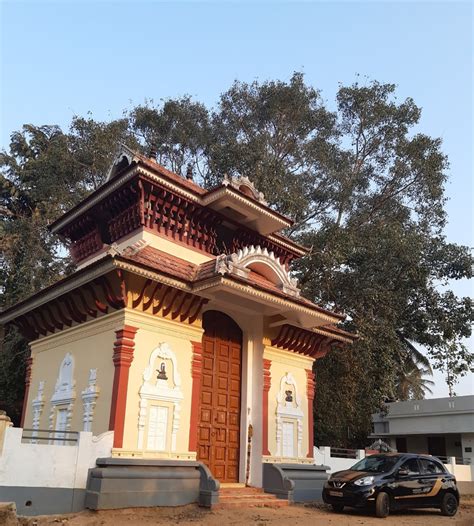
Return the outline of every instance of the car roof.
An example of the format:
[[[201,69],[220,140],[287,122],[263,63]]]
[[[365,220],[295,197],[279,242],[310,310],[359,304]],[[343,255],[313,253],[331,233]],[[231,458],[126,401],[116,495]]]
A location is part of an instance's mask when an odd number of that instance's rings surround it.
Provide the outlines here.
[[[378,453],[368,456],[386,456],[390,457],[409,458],[420,458],[438,461],[440,461],[436,456],[425,454],[408,453],[390,452],[385,453],[381,452],[382,453]]]

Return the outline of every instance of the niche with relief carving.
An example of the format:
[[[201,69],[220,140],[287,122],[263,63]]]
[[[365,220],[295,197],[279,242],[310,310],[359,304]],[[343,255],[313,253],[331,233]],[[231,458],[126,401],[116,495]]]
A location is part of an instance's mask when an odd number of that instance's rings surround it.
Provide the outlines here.
[[[277,398],[276,421],[276,456],[288,458],[298,458],[303,456],[302,450],[303,432],[303,412],[301,408],[301,401],[296,382],[292,374],[287,372],[281,379]]]
[[[183,397],[177,359],[169,344],[164,342],[159,345],[151,352],[147,366],[143,373],[143,381],[139,391],[138,444],[138,449],[150,451],[168,453],[176,451],[176,443],[180,422],[181,405]]]

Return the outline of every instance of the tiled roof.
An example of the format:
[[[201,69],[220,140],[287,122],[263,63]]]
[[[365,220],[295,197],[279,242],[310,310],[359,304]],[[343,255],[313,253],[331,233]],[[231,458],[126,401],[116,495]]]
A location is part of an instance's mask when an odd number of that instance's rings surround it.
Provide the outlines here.
[[[139,153],[135,153],[142,163],[151,169],[158,172],[165,177],[177,183],[181,186],[185,187],[199,195],[204,195],[209,192],[193,181],[180,176],[174,173],[167,169],[157,162]]]
[[[193,280],[197,267],[198,266],[152,247],[147,246],[136,253],[132,254],[125,252],[122,256],[123,258],[138,264],[144,265],[158,271],[173,277],[184,280],[189,282]]]
[[[176,278],[181,279],[190,283],[206,280],[221,275],[215,271],[215,258],[199,265],[196,265],[152,247],[147,246],[134,254],[127,254],[126,252],[121,256],[128,260],[148,267]],[[250,270],[247,277],[237,276],[230,274],[226,274],[225,277],[259,289],[265,292],[277,295],[291,301],[298,303],[307,307],[316,309],[329,315],[335,315],[340,316],[317,305],[304,297],[291,295],[284,292],[272,282],[257,272]]]

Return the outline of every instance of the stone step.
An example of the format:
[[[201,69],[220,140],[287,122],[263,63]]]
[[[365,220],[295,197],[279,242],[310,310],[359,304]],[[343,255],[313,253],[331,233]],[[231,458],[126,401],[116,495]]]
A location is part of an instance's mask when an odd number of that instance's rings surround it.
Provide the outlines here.
[[[244,486],[240,487],[224,487],[220,489],[219,502],[215,507],[222,509],[227,509],[243,507],[268,507],[279,508],[287,506],[289,504],[287,500],[278,499],[275,495],[264,493],[261,488],[247,487]]]
[[[220,489],[220,495],[237,495],[250,494],[255,495],[264,494],[263,490],[259,488],[255,488],[249,487],[248,488],[234,489]]]
[[[255,499],[270,500],[274,500],[276,499],[275,495],[270,495],[267,493],[260,494],[250,493],[244,493],[241,495],[224,495],[220,494],[219,496],[219,500],[230,500]]]
[[[286,500],[266,498],[267,497],[260,497],[258,498],[250,498],[235,500],[220,501],[212,508],[219,509],[230,509],[246,507],[264,507],[279,508],[288,506],[290,503]]]

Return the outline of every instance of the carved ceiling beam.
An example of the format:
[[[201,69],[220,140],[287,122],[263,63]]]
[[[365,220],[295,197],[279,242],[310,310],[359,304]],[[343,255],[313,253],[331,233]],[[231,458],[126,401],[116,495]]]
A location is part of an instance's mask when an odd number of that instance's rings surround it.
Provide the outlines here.
[[[86,314],[94,318],[96,318],[98,313],[97,310],[89,306],[85,297],[81,289],[77,289],[77,294],[79,298],[83,309]]]
[[[163,287],[163,283],[156,283],[155,287],[152,293],[147,301],[143,303],[143,307],[142,307],[144,311],[147,311],[152,304],[153,304],[157,294],[159,290]]]
[[[178,315],[182,312],[184,305],[186,301],[191,299],[194,296],[190,293],[185,293],[183,297],[172,313],[171,317],[173,320],[176,319]]]
[[[102,312],[103,314],[107,314],[108,312],[108,306],[102,302],[99,298],[97,294],[97,291],[94,289],[90,283],[89,283],[84,286],[84,288],[90,295],[98,311]]]
[[[321,358],[326,355],[328,351],[334,344],[343,345],[339,341],[327,336],[321,335],[305,329],[286,324],[280,327],[279,331],[276,337],[271,340],[271,345],[275,347],[285,349],[310,356],[316,359]]]
[[[174,293],[171,298],[167,307],[163,307],[162,314],[163,317],[166,317],[171,311],[172,310],[175,303],[183,292],[181,290],[175,289]]]
[[[147,288],[152,283],[152,279],[146,279],[143,286],[142,286],[140,291],[135,299],[132,299],[132,308],[136,309],[142,302]]]

